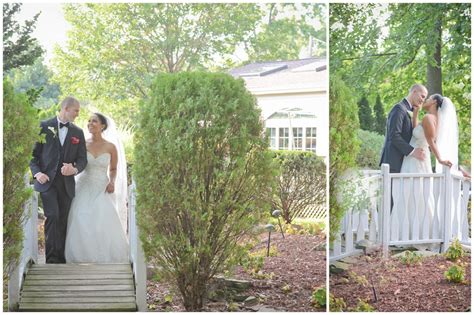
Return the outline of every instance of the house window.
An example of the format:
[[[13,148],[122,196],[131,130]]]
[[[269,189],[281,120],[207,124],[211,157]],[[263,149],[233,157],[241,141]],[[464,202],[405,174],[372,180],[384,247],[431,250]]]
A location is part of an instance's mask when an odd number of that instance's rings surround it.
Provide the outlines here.
[[[302,150],[303,148],[303,128],[292,128],[293,130],[293,149],[296,150]]]
[[[270,143],[270,148],[275,149],[277,149],[276,142],[276,128],[267,128],[267,136],[269,137]]]
[[[279,149],[288,149],[289,141],[289,128],[279,128]]]
[[[312,127],[310,128],[306,128],[306,140],[305,142],[306,146],[306,151],[314,151],[312,152],[316,153],[316,127]]]

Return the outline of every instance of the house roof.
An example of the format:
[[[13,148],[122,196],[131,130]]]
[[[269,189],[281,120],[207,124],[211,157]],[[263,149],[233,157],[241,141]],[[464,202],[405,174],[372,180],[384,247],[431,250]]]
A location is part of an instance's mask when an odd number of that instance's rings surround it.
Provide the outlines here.
[[[259,62],[232,69],[229,73],[235,77],[240,77],[245,80],[247,88],[254,94],[263,94],[284,93],[300,91],[325,91],[327,88],[327,63],[325,58],[308,58],[305,59],[285,61]]]

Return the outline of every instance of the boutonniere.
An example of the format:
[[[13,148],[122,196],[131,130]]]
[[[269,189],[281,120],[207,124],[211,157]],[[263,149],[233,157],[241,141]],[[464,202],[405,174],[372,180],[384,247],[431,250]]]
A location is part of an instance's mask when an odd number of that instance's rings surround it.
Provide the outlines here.
[[[79,144],[80,142],[79,138],[75,137],[72,137],[71,139],[71,143],[74,144]]]
[[[55,128],[51,126],[48,127],[48,129],[53,133],[53,137],[54,139],[57,135],[57,132]]]
[[[411,119],[413,116],[413,112],[409,111],[408,110],[408,114],[410,117]]]

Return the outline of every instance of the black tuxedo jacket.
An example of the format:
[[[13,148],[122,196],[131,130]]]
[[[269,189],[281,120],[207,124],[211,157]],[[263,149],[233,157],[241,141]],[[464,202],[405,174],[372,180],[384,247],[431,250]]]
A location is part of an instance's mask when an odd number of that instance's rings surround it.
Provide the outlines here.
[[[41,128],[40,134],[45,134],[45,141],[41,143],[37,142],[34,147],[33,152],[33,157],[30,163],[30,168],[33,175],[39,172],[47,174],[50,180],[44,184],[40,184],[35,178],[34,183],[35,190],[39,192],[44,192],[48,190],[57,174],[59,168],[61,147],[58,130],[58,121],[55,116],[54,118],[41,122],[40,126]],[[72,163],[77,169],[79,174],[87,166],[87,154],[84,134],[82,130],[74,124],[70,123],[63,147],[63,163]],[[64,179],[67,193],[71,199],[75,196],[75,183],[74,176],[64,176]]]
[[[401,167],[403,161],[403,157],[411,153],[414,148],[409,143],[411,139],[413,130],[411,118],[408,113],[410,106],[407,100],[404,99],[394,106],[388,115],[385,139],[384,145],[381,157],[380,165],[384,163],[390,164],[390,173],[400,173]]]

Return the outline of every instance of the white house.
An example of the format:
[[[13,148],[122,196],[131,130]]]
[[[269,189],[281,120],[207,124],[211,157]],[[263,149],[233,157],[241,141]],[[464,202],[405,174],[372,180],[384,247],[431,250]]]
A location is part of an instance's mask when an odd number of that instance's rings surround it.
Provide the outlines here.
[[[243,79],[246,83],[246,87],[257,99],[258,105],[261,109],[266,128],[270,139],[272,149],[306,150],[315,152],[319,156],[324,157],[327,164],[329,146],[328,139],[329,120],[328,91],[328,75],[326,59],[316,58],[309,58],[299,60],[253,63],[231,70],[229,74]]]

